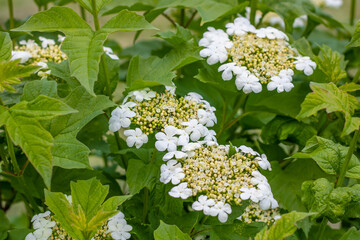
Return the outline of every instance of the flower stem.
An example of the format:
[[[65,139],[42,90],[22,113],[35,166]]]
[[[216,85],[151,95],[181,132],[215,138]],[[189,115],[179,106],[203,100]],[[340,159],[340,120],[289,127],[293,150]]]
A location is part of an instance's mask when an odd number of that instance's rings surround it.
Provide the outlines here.
[[[340,171],[340,174],[338,178],[336,183],[336,187],[340,187],[342,186],[349,163],[354,151],[355,151],[360,131],[358,130],[356,130],[350,144],[350,146],[346,156],[344,162]]]
[[[317,238],[315,239],[320,240],[323,238],[323,237],[328,221],[326,217],[325,216],[322,220],[321,225],[320,223],[320,228],[317,234]]]
[[[354,24],[355,14],[356,0],[351,0],[350,13],[350,20],[349,22],[352,27]]]
[[[256,13],[257,9],[257,0],[251,0],[250,5],[251,9],[250,16],[250,20],[251,24],[255,26],[256,23],[255,22]]]
[[[184,26],[185,20],[185,9],[183,8],[181,8],[180,13],[180,18],[179,23],[180,21],[180,26]]]
[[[12,0],[8,0],[9,17],[9,21],[10,29],[13,29],[15,27],[14,20],[14,13],[13,6],[13,2]]]

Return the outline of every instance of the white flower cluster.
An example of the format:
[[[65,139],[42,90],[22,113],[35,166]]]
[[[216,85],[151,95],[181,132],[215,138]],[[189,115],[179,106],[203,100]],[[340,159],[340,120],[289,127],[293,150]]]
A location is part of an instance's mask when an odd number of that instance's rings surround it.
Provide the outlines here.
[[[56,222],[51,220],[50,216],[51,212],[49,211],[44,212],[46,213],[41,213],[34,216],[31,220],[32,224],[33,222],[33,227],[35,230],[34,232],[30,233],[26,236],[25,240],[49,240],[53,232],[53,228],[56,226]]]
[[[207,63],[211,65],[218,63],[222,64],[217,70],[222,73],[222,77],[224,81],[230,80],[235,76],[235,83],[238,90],[242,90],[246,93],[254,92],[258,93],[262,91],[262,84],[266,84],[269,91],[276,90],[278,92],[289,91],[293,88],[292,79],[295,70],[303,71],[307,75],[311,75],[316,67],[315,62],[311,61],[309,57],[304,57],[299,55],[296,50],[290,47],[288,41],[286,34],[277,29],[272,27],[268,27],[257,29],[251,24],[247,18],[242,17],[238,17],[231,23],[226,24],[226,32],[220,29],[209,27],[207,32],[204,33],[203,38],[199,41],[199,45],[205,48],[200,51],[201,56],[207,58]]]
[[[58,63],[68,58],[66,56],[60,49],[60,45],[57,45],[53,39],[49,39],[42,37],[38,37],[41,42],[41,47],[33,40],[23,40],[19,42],[20,46],[15,46],[15,48],[12,52],[12,56],[11,60],[20,59],[20,63],[25,64],[37,65],[41,67],[37,74],[42,77],[50,75],[50,70],[48,70],[47,62],[54,62]],[[62,43],[61,42],[61,36],[59,36],[58,44]]]
[[[34,216],[31,221],[35,230],[34,232],[30,233],[26,236],[25,240],[50,240],[54,239],[65,240],[73,240],[73,238],[67,234],[65,230],[61,226],[51,215],[51,211],[46,211],[45,213],[41,213]],[[100,240],[107,239],[124,240],[129,239],[131,236],[130,231],[132,230],[132,226],[128,225],[124,215],[122,212],[118,212],[116,215],[108,219],[106,223],[97,231],[95,235],[91,240]],[[70,204],[72,204],[72,197],[65,195]]]
[[[144,144],[148,142],[148,135],[156,132],[155,136],[158,141],[154,144],[159,151],[170,151],[166,156],[178,155],[176,150],[178,146],[182,146],[184,150],[191,148],[188,141],[197,141],[201,140],[209,141],[213,139],[215,135],[214,131],[208,129],[207,127],[212,127],[217,121],[216,117],[214,113],[215,109],[197,93],[189,93],[186,97],[177,98],[174,92],[175,88],[169,88],[162,94],[157,93],[147,88],[146,89],[130,92],[125,99],[123,104],[112,111],[109,123],[109,129],[114,132],[125,128],[124,134],[126,137],[127,146],[139,148]]]
[[[264,210],[260,207],[258,203],[252,203],[246,207],[243,214],[240,217],[236,218],[247,223],[258,222],[264,222],[268,224],[270,224],[281,217],[280,212],[276,209],[270,209]]]
[[[314,4],[321,7],[338,8],[342,6],[343,4],[343,0],[311,0]]]
[[[237,153],[232,156],[228,156],[229,152],[229,146],[218,145],[215,138],[210,141],[201,141],[190,143],[186,145],[179,144],[181,135],[178,133],[178,137],[168,136],[168,142],[160,142],[163,146],[160,150],[168,149],[168,153],[162,159],[168,163],[161,165],[161,170],[160,181],[166,184],[171,182],[171,184],[177,185],[170,190],[169,195],[175,198],[179,198],[186,199],[192,196],[198,196],[197,200],[193,203],[192,208],[197,211],[203,211],[205,215],[217,216],[220,222],[226,222],[232,211],[231,205],[241,205],[242,201],[248,200],[259,205],[262,210],[276,209],[279,205],[274,198],[269,185],[265,176],[260,173],[259,169],[267,170],[271,170],[271,166],[264,154],[260,156],[257,152],[246,146],[241,146],[235,149]],[[175,134],[178,130],[172,129]],[[182,149],[177,149],[180,145]]]

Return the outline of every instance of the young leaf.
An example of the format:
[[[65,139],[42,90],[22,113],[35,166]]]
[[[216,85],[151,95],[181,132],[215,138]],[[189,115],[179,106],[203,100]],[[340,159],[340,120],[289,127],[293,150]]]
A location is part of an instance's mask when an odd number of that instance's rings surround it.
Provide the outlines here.
[[[346,78],[347,74],[345,69],[347,64],[345,60],[343,55],[336,51],[333,51],[329,46],[323,45],[320,49],[319,55],[313,57],[317,65],[314,75],[312,78],[317,81],[319,80],[322,82],[332,82],[336,84],[342,79]]]
[[[360,45],[360,19],[356,24],[356,28],[354,33],[350,42],[346,47],[350,48],[351,47],[359,47]]]
[[[130,161],[129,159],[129,164],[126,172],[127,182],[129,186],[130,195],[131,194],[135,194],[145,187],[147,187],[151,191],[154,187],[156,182],[160,175],[159,166],[158,166],[153,163],[145,164],[141,161],[139,160],[131,159]]]
[[[349,148],[336,143],[330,140],[316,136],[313,136],[307,143],[304,149],[300,152],[294,154],[291,158],[311,158],[316,161],[316,162],[324,172],[334,175],[339,175],[346,156]],[[360,179],[360,163],[358,159],[354,154],[352,156],[349,163],[347,172],[346,172],[345,176],[351,178]]]
[[[190,236],[182,232],[181,231],[177,226],[173,225],[168,225],[162,221],[160,221],[160,225],[154,232],[154,236],[155,240],[170,240],[168,239],[177,240],[191,240]]]
[[[356,227],[352,227],[338,240],[347,240],[360,239],[360,231],[355,228]]]
[[[51,9],[35,14],[23,25],[12,31],[23,31],[27,32],[31,31],[50,32],[59,31],[63,32],[66,36],[61,48],[67,55],[69,59],[72,76],[76,77],[82,86],[90,93],[94,95],[93,87],[98,75],[100,58],[103,53],[103,44],[109,34],[118,31],[135,31],[143,29],[154,29],[143,17],[133,12],[124,10],[109,20],[98,32],[94,32],[88,24],[70,8],[64,7],[52,7]]]
[[[71,190],[73,203],[74,213],[78,212],[78,208],[80,205],[86,217],[87,223],[91,220],[101,208],[101,205],[104,201],[109,191],[109,187],[101,185],[100,181],[94,178],[87,180],[80,180],[76,182],[71,182]],[[115,209],[110,209],[113,210]]]
[[[325,109],[327,113],[335,112],[338,111],[343,113],[345,117],[345,124],[344,128],[342,132],[342,136],[347,135],[359,128],[360,124],[360,118],[351,116],[354,112],[356,110],[360,108],[360,104],[355,97],[340,89],[333,83],[311,83],[310,86],[313,92],[308,94],[305,99],[301,106],[301,110],[297,117],[298,119],[302,119],[314,115],[316,115],[318,111]]]
[[[6,61],[10,59],[11,57],[12,43],[9,33],[4,32],[0,32],[0,61],[4,60]]]
[[[273,225],[269,228],[265,227],[262,231],[255,236],[255,240],[277,240],[286,238],[286,237],[290,236],[296,231],[297,227],[295,224],[296,222],[301,220],[308,216],[313,215],[313,213],[293,212],[289,212],[291,213],[283,214],[280,219],[276,220],[275,224]]]
[[[325,179],[326,178],[321,178],[314,181],[307,181],[303,183],[302,188],[303,193],[302,200],[307,208],[311,212],[317,212],[314,218],[324,217],[328,218],[332,222],[336,222],[341,221],[341,219],[344,215],[346,209],[350,207],[352,203],[357,203],[360,199],[360,185],[358,184],[351,187],[340,187],[334,188],[334,184]]]
[[[93,13],[92,0],[76,0],[82,7],[86,9],[91,13]],[[95,0],[96,4],[96,14],[107,4],[112,0]]]
[[[11,139],[15,144],[20,146],[29,160],[43,178],[47,187],[50,187],[50,184],[52,172],[53,158],[51,153],[51,149],[54,140],[51,134],[40,124],[39,120],[49,119],[57,117],[57,116],[69,114],[74,112],[74,110],[64,103],[59,100],[40,95],[31,102],[23,101],[15,105],[8,110],[4,110],[0,111],[0,125],[5,124],[7,130]]]
[[[22,81],[18,78],[26,77],[30,75],[36,71],[40,67],[38,66],[23,66],[18,64],[20,60],[14,60],[16,61],[4,62],[0,62],[0,92],[4,92],[2,91],[6,90],[9,92],[15,92],[15,90],[11,85],[19,84]]]

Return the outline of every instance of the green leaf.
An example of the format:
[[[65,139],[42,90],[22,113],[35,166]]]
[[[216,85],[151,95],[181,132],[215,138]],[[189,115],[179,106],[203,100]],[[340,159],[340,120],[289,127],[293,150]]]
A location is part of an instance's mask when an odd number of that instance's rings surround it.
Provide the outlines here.
[[[94,32],[88,24],[70,8],[64,7],[52,7],[51,9],[35,14],[23,25],[12,31],[23,31],[27,32],[31,31],[50,32],[58,31],[63,32],[66,36],[61,48],[67,55],[69,59],[72,76],[76,77],[82,86],[90,93],[94,95],[93,87],[98,75],[100,58],[103,53],[103,45],[109,34],[118,31],[135,31],[145,29],[154,29],[142,16],[135,13],[124,10],[112,18],[98,31]]]
[[[302,188],[303,193],[302,200],[309,211],[318,213],[313,217],[315,218],[324,217],[328,218],[331,222],[336,222],[340,221],[344,214],[346,210],[353,203],[357,203],[360,199],[360,185],[358,184],[351,187],[340,187],[334,188],[334,184],[323,178],[321,178],[314,181],[307,181],[303,183]]]
[[[101,208],[101,205],[104,201],[109,191],[109,187],[101,185],[100,181],[94,178],[87,180],[80,180],[76,182],[71,182],[71,190],[73,203],[74,213],[78,212],[78,208],[80,205],[86,217],[87,223],[91,220]],[[110,209],[113,210],[115,209]]]
[[[12,43],[9,33],[4,32],[0,32],[0,61],[4,60],[6,61],[10,59],[11,57]]]
[[[360,90],[360,85],[353,82],[349,82],[351,83],[346,83],[338,88],[345,92],[352,92]]]
[[[18,64],[20,60],[14,60],[16,61],[4,62],[0,62],[0,92],[4,92],[2,91],[6,90],[9,92],[15,92],[15,90],[11,85],[19,84],[22,81],[18,78],[26,77],[30,75],[36,71],[40,67],[38,66],[26,66],[20,65]]]
[[[168,239],[175,240],[191,240],[190,236],[180,231],[180,230],[177,226],[173,225],[168,225],[162,221],[160,221],[160,225],[154,232],[154,236],[155,240],[170,240]]]
[[[49,192],[48,190],[45,190],[45,203],[49,208],[54,215],[55,218],[61,225],[69,235],[77,239],[82,240],[86,240],[83,236],[81,232],[73,226],[73,221],[75,220],[72,215],[76,215],[73,212],[73,208],[66,198],[64,194],[60,193]]]
[[[215,240],[248,240],[261,230],[265,224],[263,223],[257,223],[247,224],[243,222],[239,223],[240,222],[235,222],[237,223],[222,225],[214,226],[210,234],[210,239]]]
[[[58,166],[64,168],[90,168],[88,159],[89,149],[82,143],[76,139],[78,132],[90,121],[97,116],[103,113],[104,109],[114,106],[114,103],[105,96],[101,96],[93,97],[81,87],[79,87],[74,90],[64,99],[64,103],[77,110],[79,112],[64,116],[59,117],[51,121],[47,128],[54,138],[54,145],[52,152],[54,159],[54,166]]]
[[[352,227],[338,240],[347,240],[360,239],[360,231],[355,228],[356,227]]]
[[[93,12],[92,4],[92,0],[76,0],[82,7],[86,9],[92,14]],[[96,14],[107,4],[112,0],[95,0],[96,4]]]
[[[138,56],[133,57],[130,62],[126,79],[127,83],[127,91],[135,90],[140,88],[157,86],[159,85],[172,86],[172,80],[176,75],[172,72],[184,66],[199,60],[202,59],[199,55],[199,47],[195,44],[194,39],[190,39],[174,46],[175,47],[162,58],[159,58],[154,56],[147,58],[145,58]],[[173,43],[177,42],[181,42],[177,36],[177,41],[171,40]]]
[[[52,172],[53,158],[51,154],[51,149],[54,140],[51,134],[46,130],[43,127],[38,121],[41,120],[54,118],[57,116],[69,114],[74,112],[74,110],[59,100],[40,95],[31,102],[23,101],[15,105],[7,111],[0,111],[0,125],[5,124],[10,137],[15,144],[20,146],[32,164],[43,178],[47,187],[50,187],[50,184]]]
[[[275,199],[277,199],[282,208],[291,211],[307,211],[301,200],[302,193],[301,188],[304,181],[315,179],[322,177],[328,177],[314,161],[310,159],[302,159],[290,163],[285,169],[282,169],[278,162],[271,162],[272,167],[272,171],[267,171],[263,173],[267,178],[271,187]],[[332,179],[335,180],[335,177]]]
[[[132,195],[126,195],[124,196],[115,196],[108,199],[103,203],[102,208],[105,211],[110,211],[114,210],[124,202],[128,200],[128,199],[132,197]]]
[[[299,119],[307,118],[313,115],[316,115],[318,111],[322,110],[326,110],[327,113],[336,112],[342,112],[345,117],[345,124],[344,128],[342,132],[342,136],[348,135],[355,130],[359,128],[360,122],[360,118],[351,116],[355,110],[360,108],[360,104],[355,97],[338,88],[334,83],[311,83],[310,86],[313,92],[308,94],[305,99],[301,106],[301,110],[297,117]]]
[[[2,210],[0,210],[0,240],[4,240],[7,239],[8,234],[7,232],[10,228],[10,223],[6,216],[5,215],[4,211]]]
[[[317,133],[316,129],[310,125],[303,123],[301,123],[291,118],[277,116],[271,121],[262,128],[261,137],[266,144],[276,144],[282,141],[288,140],[291,142],[295,142],[301,146],[305,146],[306,142],[313,136]]]
[[[41,80],[36,80],[28,82],[24,87],[24,92],[22,97],[21,100],[30,101],[34,99],[39,95],[43,95],[54,98],[58,98],[57,93],[57,83],[54,81],[49,81],[45,79]]]
[[[316,161],[316,162],[324,172],[334,175],[339,175],[343,164],[349,148],[336,143],[330,140],[316,136],[315,136],[309,140],[306,145],[302,152],[295,153],[291,158],[310,158]],[[352,155],[349,163],[347,172],[346,172],[345,176],[351,178],[360,179],[360,163],[358,159],[355,155]]]
[[[265,227],[265,231],[263,230],[255,236],[255,240],[276,240],[283,239],[289,236],[290,236],[296,231],[297,227],[295,224],[296,222],[301,220],[308,216],[313,215],[313,213],[293,212],[289,212],[291,213],[284,214],[269,228]]]
[[[347,63],[345,60],[343,55],[336,51],[333,51],[329,46],[323,45],[320,49],[318,56],[314,56],[313,58],[317,64],[317,68],[312,76],[313,81],[320,82],[332,82],[336,84],[342,79],[346,78],[347,76],[346,70],[345,70]]]
[[[126,172],[127,182],[129,186],[129,190],[130,194],[135,194],[145,187],[146,187],[150,190],[152,190],[153,189],[158,178],[159,178],[160,172],[159,166],[158,166],[153,163],[145,164],[141,161],[139,160],[131,159],[130,161],[129,159],[128,167]]]
[[[350,42],[346,47],[350,48],[351,47],[359,47],[360,45],[360,19],[356,24],[356,28],[354,33]]]

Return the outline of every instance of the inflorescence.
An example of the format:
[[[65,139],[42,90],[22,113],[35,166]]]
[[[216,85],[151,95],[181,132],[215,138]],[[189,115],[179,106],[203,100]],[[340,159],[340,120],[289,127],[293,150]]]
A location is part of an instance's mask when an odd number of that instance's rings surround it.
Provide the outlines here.
[[[176,136],[180,136],[180,140],[175,143],[186,146],[190,141],[197,141],[200,139],[212,139],[216,133],[206,127],[213,127],[217,120],[214,113],[215,109],[197,93],[190,93],[184,97],[177,97],[172,89],[168,88],[164,93],[159,93],[146,89],[130,92],[122,105],[113,110],[109,122],[109,129],[114,132],[124,128],[124,134],[129,147],[135,146],[138,148],[148,141],[148,135],[156,133],[155,137],[159,140],[156,147],[162,151],[166,149],[172,150],[176,145],[173,140]]]
[[[302,56],[293,48],[289,44],[287,35],[276,28],[270,27],[257,29],[251,24],[247,18],[242,17],[238,17],[231,23],[226,24],[226,32],[220,29],[209,27],[207,32],[204,33],[203,38],[199,41],[199,45],[205,47],[200,51],[200,55],[207,58],[207,63],[211,65],[220,62],[222,65],[217,70],[222,72],[222,78],[226,81],[231,80],[235,75],[235,83],[238,90],[242,90],[246,93],[254,92],[258,93],[262,91],[262,85],[266,85],[269,91],[277,89],[277,92],[290,91],[294,86],[292,82],[292,78],[294,74],[294,70],[304,71],[305,75],[311,75],[316,67],[316,63],[311,61],[309,57]]]
[[[34,232],[30,233],[26,236],[25,240],[74,240],[65,230],[65,229],[61,227],[60,223],[56,221],[54,217],[50,211],[46,211],[45,213],[41,213],[34,216],[31,221],[35,230]],[[108,240],[106,239],[124,240],[128,239],[132,236],[129,232],[133,229],[130,225],[128,225],[124,215],[122,212],[118,212],[116,215],[108,219],[99,229],[91,240]],[[71,196],[66,196],[69,202],[72,203]]]

